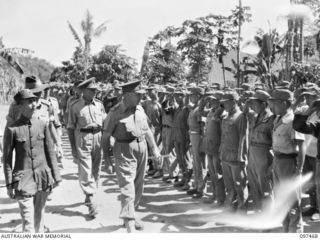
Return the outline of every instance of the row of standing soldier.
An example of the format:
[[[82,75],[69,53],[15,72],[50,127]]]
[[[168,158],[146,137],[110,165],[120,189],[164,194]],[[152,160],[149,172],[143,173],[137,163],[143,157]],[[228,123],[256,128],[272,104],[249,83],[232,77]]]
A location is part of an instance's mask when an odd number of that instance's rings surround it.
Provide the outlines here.
[[[233,210],[245,210],[248,206],[248,196],[253,202],[253,209],[258,212],[262,210],[264,200],[272,196],[273,185],[296,174],[301,174],[304,164],[304,135],[293,129],[310,134],[316,134],[317,130],[310,130],[311,126],[306,124],[306,118],[300,117],[299,113],[310,115],[317,112],[316,104],[310,106],[318,94],[318,89],[314,86],[295,92],[296,98],[294,103],[293,93],[285,86],[280,86],[274,91],[270,93],[258,87],[255,92],[245,91],[240,95],[232,90],[219,91],[216,84],[204,92],[204,86],[175,87],[169,86],[165,88],[155,86],[141,87],[139,80],[122,85],[123,97],[115,96],[107,101],[107,118],[101,102],[94,99],[98,88],[93,79],[75,83],[74,88],[75,96],[69,99],[66,105],[64,123],[68,130],[74,161],[78,164],[80,185],[85,195],[85,204],[89,207],[89,216],[94,216],[98,213],[94,198],[98,185],[102,146],[106,168],[109,173],[116,171],[121,192],[121,201],[122,209],[120,214],[129,233],[142,228],[142,224],[137,219],[134,209],[138,207],[142,195],[145,167],[148,157],[147,140],[151,154],[155,155],[149,163],[148,175],[180,187],[194,198],[202,198],[209,177],[212,183],[212,197],[205,201],[220,206],[224,206]],[[296,232],[301,215],[299,206],[295,204],[290,211],[283,224],[285,232]],[[316,156],[314,152],[306,155],[313,161]],[[48,123],[54,126],[54,113]],[[164,161],[160,161],[159,148],[160,146]],[[117,101],[121,101],[110,109],[109,102],[113,106]],[[61,149],[58,139],[55,146]],[[113,144],[113,159],[110,149]],[[309,111],[305,111],[307,105],[310,105]],[[293,110],[297,110],[295,120]],[[179,171],[183,173],[179,180]],[[193,174],[193,185],[190,183]]]

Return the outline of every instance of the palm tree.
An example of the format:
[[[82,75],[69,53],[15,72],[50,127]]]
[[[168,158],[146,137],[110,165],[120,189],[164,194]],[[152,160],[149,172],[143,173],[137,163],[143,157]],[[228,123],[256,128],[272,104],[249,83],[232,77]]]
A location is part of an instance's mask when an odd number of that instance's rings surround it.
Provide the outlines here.
[[[81,22],[81,29],[83,33],[83,37],[84,45],[83,43],[77,32],[68,20],[68,25],[71,31],[71,32],[75,39],[79,44],[79,46],[83,53],[85,58],[84,68],[85,70],[85,80],[86,78],[89,65],[91,46],[92,39],[100,37],[102,33],[106,31],[107,28],[106,25],[109,20],[105,21],[95,28],[94,25],[93,21],[93,17],[87,9],[85,16],[85,17]]]

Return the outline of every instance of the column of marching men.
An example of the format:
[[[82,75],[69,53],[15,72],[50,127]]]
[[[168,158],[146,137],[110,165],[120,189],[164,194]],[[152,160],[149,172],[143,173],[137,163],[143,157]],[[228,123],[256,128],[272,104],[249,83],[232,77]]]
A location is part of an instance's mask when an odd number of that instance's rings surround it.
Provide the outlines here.
[[[111,85],[99,84],[92,78],[70,84],[42,83],[37,77],[29,76],[25,78],[25,88],[17,93],[7,115],[7,122],[3,138],[3,164],[8,196],[17,200],[23,222],[21,227],[23,232],[41,232],[50,230],[44,225],[43,217],[46,200],[50,198],[50,193],[61,181],[60,171],[63,167],[64,160],[61,144],[62,128],[66,129],[69,137],[74,163],[78,165],[79,184],[84,194],[84,203],[88,208],[88,216],[94,218],[99,212],[96,202],[95,196],[99,188],[99,179],[102,163],[107,174],[116,173],[121,194],[121,209],[120,216],[128,232],[144,229],[136,214],[143,192],[145,177],[160,179],[164,182],[182,190],[195,199],[200,199],[214,207],[223,207],[227,210],[257,214],[262,211],[266,200],[275,198],[273,190],[275,186],[285,180],[306,172],[313,172],[313,177],[308,186],[310,212],[313,220],[319,220],[320,188],[320,164],[318,154],[318,141],[320,126],[320,89],[316,84],[308,83],[293,91],[289,82],[282,81],[272,90],[266,88],[261,84],[250,85],[245,83],[238,89],[222,88],[218,83],[210,84],[208,82],[158,85],[154,84],[144,85],[138,80],[132,80],[120,85],[117,80]],[[283,232],[297,232],[301,223],[302,207],[297,195],[297,200],[291,208],[283,222]]]

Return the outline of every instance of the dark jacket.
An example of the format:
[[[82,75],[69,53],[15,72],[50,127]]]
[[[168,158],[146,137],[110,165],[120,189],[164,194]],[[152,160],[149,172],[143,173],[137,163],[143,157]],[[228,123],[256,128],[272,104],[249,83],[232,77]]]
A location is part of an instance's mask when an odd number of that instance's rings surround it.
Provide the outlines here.
[[[24,196],[32,196],[38,191],[47,191],[52,189],[54,183],[62,180],[57,165],[56,155],[54,151],[54,146],[46,123],[42,120],[36,118],[28,119],[22,116],[20,119],[15,122],[12,126],[5,129],[4,138],[4,151],[3,155],[5,180],[8,188],[13,188],[20,194]],[[15,148],[15,163],[13,168],[12,154]]]
[[[304,134],[308,134],[312,135],[318,139],[317,146],[317,151],[318,153],[317,158],[320,159],[320,143],[319,138],[320,140],[320,121],[312,122],[307,121],[309,116],[305,115],[297,114],[295,114],[293,122],[293,127],[296,131]]]

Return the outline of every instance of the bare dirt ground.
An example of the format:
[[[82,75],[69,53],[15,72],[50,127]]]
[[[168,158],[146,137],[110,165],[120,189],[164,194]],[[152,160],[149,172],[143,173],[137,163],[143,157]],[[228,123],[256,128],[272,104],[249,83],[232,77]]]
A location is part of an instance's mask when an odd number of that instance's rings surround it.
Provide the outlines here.
[[[51,196],[51,201],[47,202],[45,221],[46,226],[50,228],[51,232],[80,233],[105,233],[109,232],[118,233],[122,233],[126,232],[122,225],[122,220],[118,218],[120,210],[119,191],[116,176],[107,174],[102,170],[100,182],[100,188],[96,198],[99,206],[100,212],[96,219],[89,219],[87,216],[87,209],[84,205],[84,196],[79,186],[77,176],[77,166],[73,163],[67,136],[65,133],[63,139],[63,147],[65,154],[64,168],[61,172],[63,181],[59,187],[55,188]],[[202,200],[197,200],[193,199],[184,192],[174,188],[171,184],[164,183],[160,180],[156,180],[146,177],[145,182],[145,188],[143,200],[137,214],[144,224],[145,228],[142,232],[149,233],[172,232],[187,233],[217,233],[226,232],[230,233],[241,232],[263,232],[250,229],[241,229],[236,227],[219,225],[214,221],[216,214],[221,214],[222,210],[203,203]],[[10,232],[20,227],[21,223],[20,216],[17,203],[7,197],[4,182],[3,169],[0,169],[0,232]],[[305,232],[320,232],[320,222],[311,222],[309,218],[305,218],[306,223]],[[281,228],[277,228],[267,232],[281,232]],[[7,107],[1,107],[0,112],[6,112]],[[3,123],[5,114],[1,114],[1,126]]]

